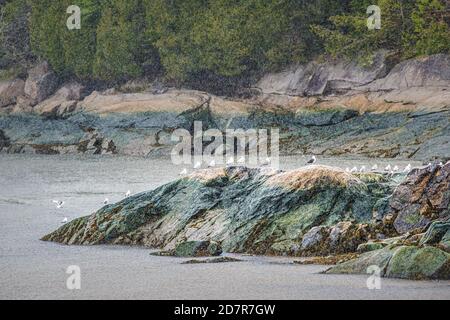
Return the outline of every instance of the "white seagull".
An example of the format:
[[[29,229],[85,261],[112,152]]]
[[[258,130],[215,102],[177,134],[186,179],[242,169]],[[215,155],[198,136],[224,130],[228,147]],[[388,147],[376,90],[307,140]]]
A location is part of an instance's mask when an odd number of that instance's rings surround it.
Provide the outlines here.
[[[359,172],[362,173],[366,171],[366,166],[363,165],[360,169]]]
[[[377,171],[378,169],[378,165],[376,164],[372,166],[371,170],[373,171]]]
[[[410,172],[412,168],[411,164],[408,164],[403,171],[404,172]]]
[[[214,159],[208,164],[208,168],[211,168],[216,166],[216,163]]]
[[[109,203],[109,199],[107,198],[105,198],[103,202],[104,205],[107,205]]]
[[[227,161],[227,165],[233,165],[234,163],[234,157],[230,157]]]
[[[353,167],[350,171],[352,173],[357,172],[358,171],[357,167]]]
[[[315,156],[313,155],[311,159],[306,163],[309,164],[313,164],[317,162],[317,160]]]
[[[179,176],[182,176],[187,175],[188,172],[186,168],[184,168],[179,174]]]
[[[394,172],[399,171],[399,168],[396,164],[396,167],[395,165],[393,169],[392,169]]]
[[[243,156],[239,158],[237,162],[240,164],[245,164],[246,160],[245,156]]]
[[[60,222],[63,224],[67,223],[68,222],[68,218],[66,217]]]
[[[60,209],[61,208],[62,208],[65,202],[63,201],[55,200],[51,201],[56,204],[56,208]]]
[[[200,161],[199,161],[195,163],[194,168],[195,169],[200,169],[202,165]]]
[[[348,172],[350,172],[350,168],[348,167],[346,167],[345,171]]]
[[[131,196],[131,192],[132,191],[128,190],[125,195],[126,198]]]
[[[390,170],[391,172],[392,168],[390,164],[388,164],[385,168],[384,170],[389,172]]]

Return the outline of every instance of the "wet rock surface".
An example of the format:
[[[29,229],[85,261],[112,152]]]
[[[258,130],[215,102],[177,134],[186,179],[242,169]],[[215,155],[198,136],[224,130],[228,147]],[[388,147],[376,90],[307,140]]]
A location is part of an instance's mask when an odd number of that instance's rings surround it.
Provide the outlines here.
[[[380,52],[371,67],[365,68],[338,62],[295,67],[297,71],[268,76],[263,79],[262,94],[246,99],[217,97],[201,91],[167,88],[161,85],[136,81],[111,90],[91,91],[74,82],[64,84],[57,90],[58,81],[45,62],[30,70],[23,94],[20,89],[21,79],[14,80],[18,89],[5,95],[7,102],[0,115],[0,127],[10,139],[11,147],[6,151],[12,153],[39,153],[47,149],[54,153],[83,153],[84,128],[92,128],[103,138],[114,143],[116,154],[145,156],[169,154],[174,146],[171,136],[175,129],[192,130],[194,121],[202,121],[204,130],[213,128],[224,132],[228,129],[280,128],[280,154],[313,154],[330,156],[353,155],[380,158],[396,158],[429,161],[439,159],[443,161],[450,158],[450,108],[450,87],[448,77],[448,55],[437,55],[403,62],[387,73],[384,55]]]
[[[395,229],[400,233],[405,233],[414,229],[426,227],[430,222],[439,218],[444,218],[450,216],[450,211],[449,207],[450,201],[450,161],[444,165],[441,165],[436,163],[422,169],[416,169],[411,172],[403,183],[397,187],[390,201],[390,212],[397,217],[394,223]]]
[[[388,192],[390,187],[381,184],[376,192],[363,181],[357,177],[338,169],[320,166],[312,166],[289,172],[281,172],[269,169],[250,169],[242,167],[235,167],[203,170],[150,192],[128,198],[116,204],[107,206],[92,215],[68,224],[43,239],[69,244],[99,244],[104,243],[127,244],[137,244],[169,250],[175,249],[180,242],[189,241],[213,241],[219,243],[225,252],[264,254],[301,255],[308,250],[301,245],[307,241],[304,237],[314,227],[322,226],[327,230],[331,230],[336,252],[358,247],[359,241],[351,240],[356,233],[362,232],[360,224],[371,221],[373,207],[382,194],[380,190]],[[368,236],[361,236],[361,242]]]

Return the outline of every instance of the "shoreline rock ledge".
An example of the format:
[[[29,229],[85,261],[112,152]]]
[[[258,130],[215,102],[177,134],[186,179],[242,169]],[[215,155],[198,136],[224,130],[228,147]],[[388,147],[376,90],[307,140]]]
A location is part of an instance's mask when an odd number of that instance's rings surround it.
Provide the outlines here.
[[[385,259],[396,262],[394,271],[384,273],[385,276],[413,278],[450,278],[450,254],[445,250],[448,246],[447,218],[448,210],[440,215],[431,225],[434,229],[426,225],[402,234],[397,231],[394,224],[398,214],[392,212],[392,206],[401,196],[397,189],[413,187],[407,177],[400,187],[395,181],[407,175],[400,174],[394,179],[382,173],[351,174],[340,169],[326,166],[309,166],[286,172],[269,168],[233,167],[199,170],[186,177],[162,186],[154,190],[129,197],[115,204],[108,205],[89,216],[77,218],[41,239],[45,241],[52,241],[69,245],[96,245],[100,244],[137,245],[172,252],[179,248],[195,242],[214,243],[225,252],[265,255],[304,256],[325,256],[361,252],[361,256],[355,260],[337,264],[336,269],[380,251]],[[414,169],[410,176],[442,175],[450,170],[450,162],[443,166],[433,165],[434,169]],[[441,203],[434,203],[439,207],[449,199],[448,179],[428,179],[435,190],[442,190]],[[417,274],[414,268],[418,258],[423,263],[436,262],[437,269],[433,272],[423,267],[424,272]],[[361,268],[343,268],[330,271],[340,273],[361,272]],[[401,252],[402,256],[396,260],[397,247],[410,246]],[[404,271],[402,263],[409,264]],[[423,184],[427,189],[431,184]]]

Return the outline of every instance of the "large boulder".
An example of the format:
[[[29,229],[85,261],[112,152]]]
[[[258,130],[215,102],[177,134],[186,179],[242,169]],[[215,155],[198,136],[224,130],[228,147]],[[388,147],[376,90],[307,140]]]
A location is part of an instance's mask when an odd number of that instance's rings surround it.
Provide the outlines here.
[[[174,255],[180,257],[198,257],[213,256],[217,256],[221,254],[222,250],[219,244],[214,242],[206,241],[187,241],[181,243],[177,245],[174,251]]]
[[[55,73],[51,69],[51,68],[47,62],[42,62],[30,70],[29,69],[28,77],[25,83],[24,91],[26,95],[29,99],[29,103],[33,106],[41,102],[54,93],[57,88],[58,84],[58,79]]]
[[[368,252],[355,259],[337,265],[329,269],[326,273],[333,274],[366,274],[370,266],[376,266],[380,269],[382,277],[409,279],[415,280],[436,279],[450,280],[450,254],[447,253],[437,248],[433,247],[399,246],[401,247],[388,247],[378,250]]]
[[[301,255],[303,250],[308,251],[307,239],[312,237],[311,246],[321,240],[306,233],[313,227],[324,226],[324,230],[332,232],[331,242],[336,248],[344,247],[355,251],[360,241],[366,240],[366,231],[359,225],[371,221],[373,208],[380,197],[387,196],[371,188],[361,179],[340,169],[323,166],[309,166],[294,171],[282,172],[268,168],[260,169],[251,169],[243,167],[235,167],[200,170],[184,178],[151,191],[128,198],[116,204],[106,206],[90,216],[65,225],[42,239],[69,244],[99,244],[106,243],[143,245],[166,250],[173,250],[178,243],[188,241],[212,241],[220,243],[224,251],[260,254]],[[355,221],[351,223],[339,225],[340,221]]]
[[[394,225],[395,229],[400,233],[405,233],[414,229],[426,227],[430,222],[439,218],[444,218],[450,215],[450,211],[449,207],[450,201],[450,161],[444,165],[434,164],[425,168],[413,170],[407,177],[404,182],[399,185],[394,192],[390,201],[390,213],[397,216]]]
[[[22,79],[13,79],[15,80],[3,81],[0,82],[0,108],[8,106],[17,103],[17,98],[24,95],[24,91],[25,83]]]
[[[57,92],[34,107],[34,111],[48,117],[49,116],[57,117],[73,111],[76,109],[77,103],[83,96],[84,86],[75,82],[71,82],[73,83],[68,83],[62,86]]]

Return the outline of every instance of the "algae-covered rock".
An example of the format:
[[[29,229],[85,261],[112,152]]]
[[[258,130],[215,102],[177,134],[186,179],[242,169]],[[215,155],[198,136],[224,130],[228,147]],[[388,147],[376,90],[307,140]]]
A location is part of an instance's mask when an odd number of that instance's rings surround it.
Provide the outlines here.
[[[379,242],[368,242],[366,243],[360,244],[357,249],[358,252],[363,253],[372,251],[379,250],[385,247],[386,245],[386,244]]]
[[[335,266],[326,271],[327,273],[340,274],[365,274],[370,266],[376,266],[380,269],[381,275],[385,277],[417,280],[428,279],[450,279],[450,254],[434,247],[426,247],[406,246],[394,247],[390,246],[382,249],[365,253],[358,258]]]
[[[174,251],[175,256],[182,257],[194,257],[213,256],[217,256],[221,254],[222,250],[219,244],[214,242],[204,241],[187,241],[177,245]]]
[[[426,247],[422,248],[416,247],[403,246],[396,250],[389,263],[386,272],[386,277],[397,278],[420,280],[425,279],[450,279],[450,254],[447,253],[435,247]]]
[[[375,192],[357,177],[340,169],[323,166],[309,166],[294,171],[284,172],[268,168],[258,169],[251,169],[243,167],[234,167],[200,170],[182,179],[165,185],[155,190],[130,197],[116,204],[109,205],[88,217],[82,218],[83,224],[75,226],[72,222],[44,237],[44,240],[75,244],[100,244],[105,243],[142,245],[167,250],[174,249],[178,243],[186,241],[212,241],[220,243],[224,251],[242,253],[288,255],[301,255],[301,247],[304,236],[312,227],[325,226],[327,230],[343,221],[352,221],[352,226],[345,228],[341,226],[337,235],[337,247],[345,243],[352,244],[347,247],[354,251],[365,238],[355,242],[351,239],[365,230],[360,225],[370,221],[375,203],[387,194]],[[350,240],[341,242],[344,238]]]

